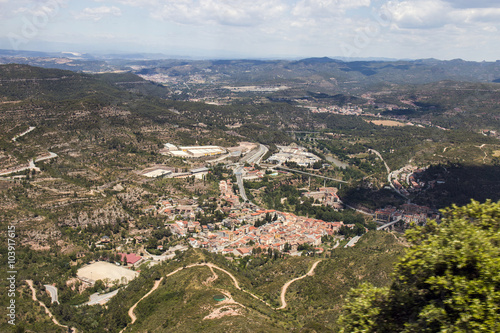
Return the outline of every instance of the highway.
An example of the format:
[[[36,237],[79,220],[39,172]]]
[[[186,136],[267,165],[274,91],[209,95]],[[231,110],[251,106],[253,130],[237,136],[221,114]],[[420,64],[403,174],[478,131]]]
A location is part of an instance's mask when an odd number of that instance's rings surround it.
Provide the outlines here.
[[[240,195],[244,201],[248,201],[245,190],[243,182],[242,175],[243,166],[238,166],[234,171],[234,173],[236,177]]]
[[[51,303],[58,303],[59,305],[58,296],[58,292],[57,288],[51,285],[44,285],[46,289],[49,293],[51,296]]]
[[[257,164],[260,163],[264,155],[268,152],[268,148],[261,143],[257,149],[251,151],[242,158],[240,160],[233,171],[236,177],[240,195],[244,201],[249,201],[247,196],[245,190],[242,177],[243,177],[243,168],[242,164],[247,163],[251,164],[253,163]]]
[[[248,153],[242,158],[240,159],[239,163],[243,164],[246,163],[252,164],[253,163],[259,164],[264,155],[268,152],[268,148],[264,145],[260,144],[258,148],[255,150],[253,150]]]

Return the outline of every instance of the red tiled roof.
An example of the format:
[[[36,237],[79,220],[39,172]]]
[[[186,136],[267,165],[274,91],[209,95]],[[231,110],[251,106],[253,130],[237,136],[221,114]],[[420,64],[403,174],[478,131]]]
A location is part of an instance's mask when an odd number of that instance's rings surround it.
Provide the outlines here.
[[[131,253],[132,254],[119,253],[117,254],[121,256],[121,261],[125,260],[124,259],[125,256],[128,264],[134,264],[143,258],[135,254]]]

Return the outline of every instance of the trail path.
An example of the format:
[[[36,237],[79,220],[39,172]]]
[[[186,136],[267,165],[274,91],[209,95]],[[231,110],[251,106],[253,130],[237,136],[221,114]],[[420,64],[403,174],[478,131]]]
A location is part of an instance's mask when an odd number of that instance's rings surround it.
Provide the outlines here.
[[[286,283],[285,284],[282,288],[281,291],[281,297],[280,295],[282,305],[280,305],[282,306],[276,309],[280,310],[286,308],[287,304],[285,299],[285,295],[288,288],[292,283],[296,281],[304,278],[308,276],[312,276],[316,267],[319,263],[322,260],[317,260],[313,265],[309,271],[309,272],[302,276],[291,280]]]
[[[133,324],[137,319],[137,318],[134,313],[134,311],[137,306],[141,301],[147,297],[154,291],[158,288],[161,282],[163,281],[164,277],[163,277],[159,280],[155,281],[154,285],[151,290],[147,293],[129,309],[128,314],[129,316],[132,320],[130,324]],[[120,333],[124,332],[124,331],[127,327],[127,326],[121,330]]]
[[[484,155],[485,155],[483,159],[483,163],[487,162],[486,161],[487,156],[488,158],[487,152],[483,151]],[[480,146],[474,146],[482,150],[485,146],[487,144],[483,144]]]
[[[26,280],[26,282],[30,288],[32,293],[32,300],[39,303],[44,309],[46,313],[57,326],[68,329],[68,326],[60,324],[58,321],[46,306],[44,303],[37,299],[36,295],[36,291],[34,288],[32,280]]]
[[[252,293],[245,290],[240,287],[238,281],[235,276],[226,270],[215,265],[211,263],[202,263],[198,264],[193,264],[181,267],[167,274],[166,277],[169,277],[183,270],[188,268],[205,266],[209,267],[214,275],[210,280],[210,282],[214,281],[218,277],[213,270],[214,269],[220,270],[228,275],[233,281],[233,283],[237,289],[246,293],[258,300],[261,301],[270,307],[273,308],[270,304]],[[274,309],[284,309],[287,305],[285,298],[286,291],[291,283],[304,278],[307,276],[312,276],[316,267],[321,260],[319,260],[314,263],[309,272],[302,276],[289,281],[282,287],[281,292],[281,298],[282,306],[279,308]],[[155,282],[155,284],[150,291],[146,294],[137,302],[129,309],[128,314],[132,320],[129,325],[133,324],[137,319],[134,313],[135,308],[141,301],[147,297],[154,291],[158,288],[163,279],[163,276],[161,279]],[[120,333],[124,332],[128,325],[120,331]]]

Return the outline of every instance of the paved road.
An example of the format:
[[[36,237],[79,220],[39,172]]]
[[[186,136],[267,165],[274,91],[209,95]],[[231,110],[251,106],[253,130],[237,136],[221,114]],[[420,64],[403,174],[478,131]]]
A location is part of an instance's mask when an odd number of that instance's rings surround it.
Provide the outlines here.
[[[240,195],[244,201],[249,201],[247,196],[245,190],[242,177],[243,177],[243,168],[242,164],[247,163],[254,163],[259,164],[262,159],[264,155],[268,152],[268,148],[264,145],[260,144],[258,149],[254,150],[250,152],[242,158],[240,160],[233,171],[236,177],[239,189]]]
[[[58,296],[58,292],[57,288],[51,285],[44,285],[47,290],[51,296],[52,301],[50,302],[54,303],[58,303],[59,305]]]
[[[120,289],[118,289],[111,292],[104,294],[95,293],[90,296],[90,301],[84,304],[87,305],[92,305],[103,304],[110,300],[113,297],[118,293]]]
[[[224,155],[216,159],[212,160],[209,160],[205,162],[208,164],[212,164],[217,163],[224,160],[225,159],[229,158],[230,156],[231,158],[231,153]]]
[[[45,312],[51,319],[55,325],[65,328],[68,328],[68,326],[60,324],[59,322],[51,312],[46,306],[44,303],[37,299],[35,289],[34,289],[32,280],[26,280],[26,282],[31,290],[32,292],[32,299],[33,301],[37,301],[40,305],[40,306],[44,308]],[[71,332],[73,332],[73,329],[71,329]]]
[[[368,149],[368,151],[375,153],[382,161],[384,164],[388,174],[392,173],[391,172],[391,171],[387,164],[380,153],[377,151],[373,149]]]
[[[237,184],[239,188],[240,195],[244,201],[248,201],[248,196],[247,198],[243,182],[242,175],[243,166],[239,166],[234,170],[234,174],[235,174],[237,180]]]
[[[409,199],[404,195],[397,189],[395,187],[392,182],[392,177],[393,173],[390,169],[380,153],[377,151],[373,149],[368,149],[368,151],[375,153],[382,161],[383,162],[388,174],[388,175],[387,179],[390,187],[399,195],[403,198],[405,199]]]
[[[59,156],[55,153],[51,152],[50,151],[48,156],[40,157],[35,159],[34,162],[38,162],[51,159],[58,157]]]
[[[400,221],[401,220],[397,220],[397,221],[390,222],[379,227],[377,227],[377,230],[381,230],[393,225]]]
[[[356,236],[352,238],[344,247],[345,248],[352,247],[358,242],[361,237],[362,236]]]
[[[268,148],[264,145],[260,144],[258,148],[255,150],[253,150],[248,153],[242,158],[240,159],[239,163],[244,163],[246,162],[251,164],[254,163],[260,163],[261,160],[264,155],[268,152]]]
[[[14,142],[19,138],[27,134],[37,128],[35,127],[30,126],[26,131],[18,135],[16,135],[13,139],[12,137],[12,141],[14,141]]]
[[[28,166],[22,167],[17,168],[13,170],[0,173],[0,176],[3,176],[8,175],[14,173],[21,172],[29,169],[30,170],[34,170],[38,172],[41,170],[37,167],[36,168],[35,162],[43,161],[46,160],[58,157],[58,155],[54,153],[50,152],[49,151],[49,156],[43,157],[36,159],[30,159],[28,162]]]
[[[340,202],[340,203],[345,205],[348,208],[355,210],[355,211],[365,215],[372,216],[373,218],[374,214],[363,211],[347,204],[341,201]]]

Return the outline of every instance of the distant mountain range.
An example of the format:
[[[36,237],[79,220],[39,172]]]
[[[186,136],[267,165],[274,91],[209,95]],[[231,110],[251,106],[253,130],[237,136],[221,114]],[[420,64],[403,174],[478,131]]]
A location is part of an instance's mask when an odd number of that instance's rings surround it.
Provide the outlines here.
[[[435,59],[401,60],[373,58],[366,59],[318,57],[295,60],[270,60],[248,59],[222,60],[194,60],[184,57],[181,62],[171,59],[181,59],[164,54],[141,53],[131,54],[96,54],[69,52],[48,52],[0,50],[0,64],[19,63],[48,68],[54,68],[85,72],[102,72],[125,71],[142,74],[168,74],[174,69],[181,76],[210,72],[230,75],[229,83],[279,83],[288,80],[303,80],[308,84],[319,79],[327,80],[322,86],[340,86],[346,82],[356,83],[358,87],[368,86],[381,83],[404,84],[422,84],[447,80],[473,82],[500,82],[500,61],[492,62],[472,62],[459,59],[444,61]]]

